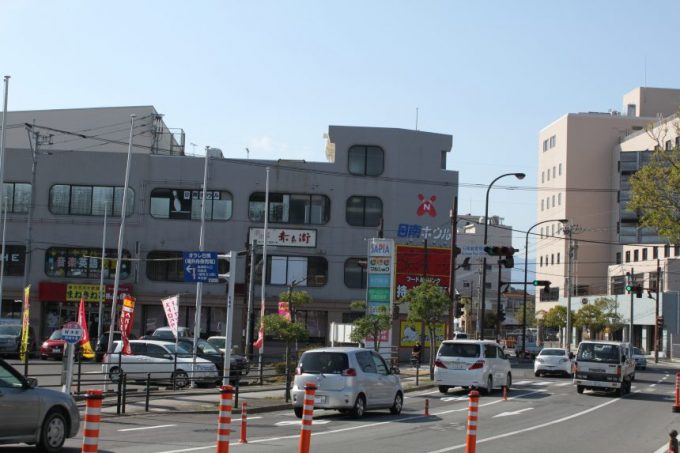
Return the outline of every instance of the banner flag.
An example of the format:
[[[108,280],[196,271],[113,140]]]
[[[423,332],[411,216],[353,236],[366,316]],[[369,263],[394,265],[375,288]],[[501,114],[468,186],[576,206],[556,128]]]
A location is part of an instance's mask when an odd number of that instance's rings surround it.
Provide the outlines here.
[[[132,355],[131,348],[129,342],[129,336],[132,330],[134,310],[135,306],[135,298],[126,294],[123,301],[123,305],[121,311],[120,325],[122,345],[121,354],[126,355]]]
[[[29,323],[30,301],[30,284],[24,290],[23,296],[24,296],[23,306],[22,329],[20,351],[20,361],[25,362],[27,358],[28,349],[29,333]]]
[[[171,329],[175,337],[178,338],[178,315],[179,295],[176,295],[165,299],[161,299],[162,303],[168,323],[168,325]]]
[[[81,297],[78,313],[78,322],[83,330],[83,334],[82,338],[79,343],[82,348],[81,353],[83,358],[89,359],[93,359],[95,355],[91,345],[87,323],[87,320],[85,310],[85,300]]]

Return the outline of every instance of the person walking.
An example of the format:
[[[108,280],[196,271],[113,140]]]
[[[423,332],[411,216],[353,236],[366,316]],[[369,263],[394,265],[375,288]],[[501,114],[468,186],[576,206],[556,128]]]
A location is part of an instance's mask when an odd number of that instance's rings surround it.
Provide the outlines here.
[[[676,430],[672,430],[669,434],[669,436],[668,453],[678,453],[678,445],[677,434],[678,434]]]
[[[416,341],[415,345],[413,346],[411,355],[411,359],[413,366],[419,366],[421,362],[422,350],[422,346],[420,342]]]

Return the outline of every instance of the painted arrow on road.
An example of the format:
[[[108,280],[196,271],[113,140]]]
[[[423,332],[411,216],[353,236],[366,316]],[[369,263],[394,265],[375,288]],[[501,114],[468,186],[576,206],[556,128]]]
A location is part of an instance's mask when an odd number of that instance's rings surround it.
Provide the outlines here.
[[[491,418],[509,416],[514,415],[518,415],[522,413],[533,409],[534,408],[528,407],[530,408],[527,408],[511,412],[505,412],[498,414]]]

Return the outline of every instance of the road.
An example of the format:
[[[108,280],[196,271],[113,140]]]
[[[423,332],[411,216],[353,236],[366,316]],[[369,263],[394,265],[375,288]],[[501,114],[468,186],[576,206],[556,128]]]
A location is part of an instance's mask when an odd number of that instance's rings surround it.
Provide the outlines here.
[[[675,368],[657,367],[637,374],[632,393],[622,398],[611,395],[588,392],[578,395],[570,380],[563,378],[528,378],[514,382],[506,402],[499,392],[480,398],[477,452],[513,452],[546,451],[557,448],[566,451],[619,452],[623,451],[654,452],[663,444],[670,429],[677,428],[680,415],[672,414],[671,409],[674,400]],[[449,451],[464,451],[465,445],[468,398],[465,391],[451,391],[445,396],[433,390],[409,393],[401,416],[391,416],[386,411],[370,412],[360,421],[329,411],[315,411],[311,450],[320,452],[353,451],[442,453]],[[107,418],[101,425],[100,451],[174,453],[208,451],[215,449],[216,416],[212,414],[167,414]],[[298,446],[300,425],[290,410],[253,415],[248,426],[248,445],[237,444],[240,418],[235,417],[232,447],[245,452],[295,452]],[[67,440],[67,451],[80,451],[81,438]],[[430,399],[430,416],[423,416],[424,400]],[[12,451],[33,450],[26,446]]]

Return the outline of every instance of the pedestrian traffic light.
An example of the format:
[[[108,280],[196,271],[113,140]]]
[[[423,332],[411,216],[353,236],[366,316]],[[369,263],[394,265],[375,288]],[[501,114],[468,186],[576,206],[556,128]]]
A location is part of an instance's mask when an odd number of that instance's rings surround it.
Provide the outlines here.
[[[664,321],[663,316],[658,316],[656,320],[656,325],[658,329],[663,329]]]
[[[514,268],[514,260],[513,256],[515,252],[520,251],[512,247],[506,246],[485,246],[484,250],[488,255],[493,256],[501,256],[506,257],[502,260],[502,264],[507,268]]]

